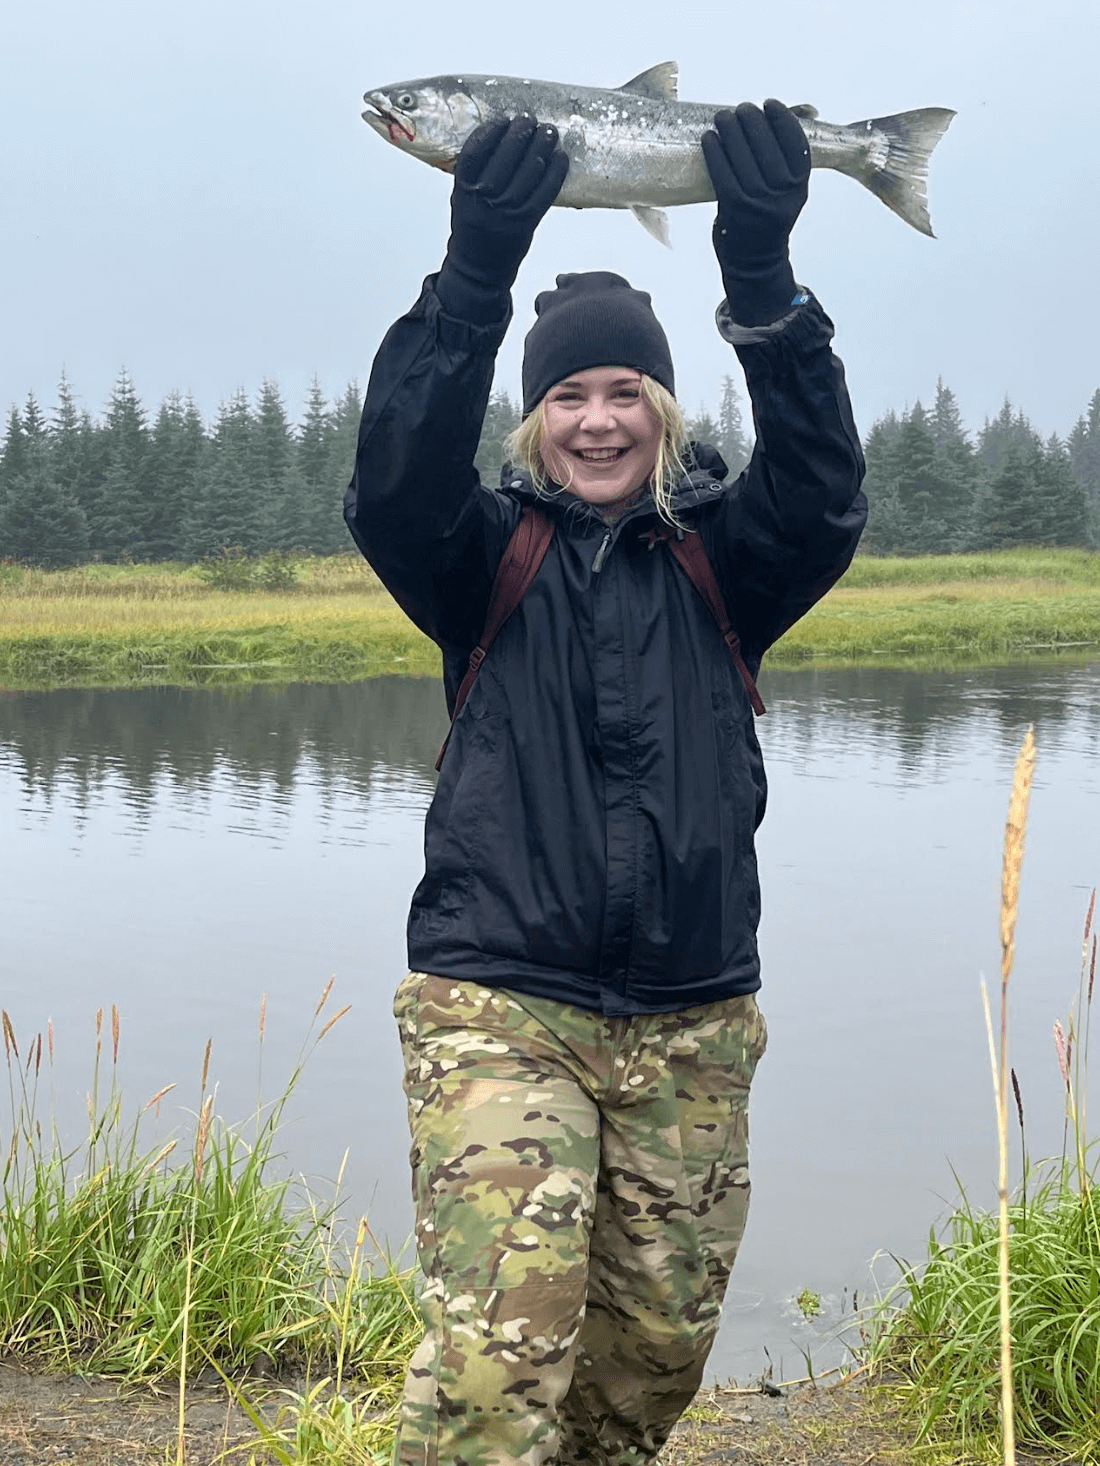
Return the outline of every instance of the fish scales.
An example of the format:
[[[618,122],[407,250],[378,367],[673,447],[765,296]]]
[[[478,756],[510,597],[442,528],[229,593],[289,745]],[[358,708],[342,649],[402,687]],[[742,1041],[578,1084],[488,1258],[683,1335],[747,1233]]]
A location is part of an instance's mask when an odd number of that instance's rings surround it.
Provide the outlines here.
[[[676,95],[676,63],[663,63],[618,88],[581,87],[524,78],[489,75],[442,76],[401,83],[366,93],[364,120],[403,150],[449,172],[465,140],[481,122],[527,112],[556,127],[571,166],[556,203],[565,207],[632,208],[647,228],[663,238],[663,208],[715,200],[699,140],[724,104],[680,102]],[[926,179],[928,156],[955,114],[948,109],[930,108],[843,125],[821,121],[811,106],[793,108],[807,137],[812,166],[833,168],[854,177],[920,232],[932,234],[927,208]]]

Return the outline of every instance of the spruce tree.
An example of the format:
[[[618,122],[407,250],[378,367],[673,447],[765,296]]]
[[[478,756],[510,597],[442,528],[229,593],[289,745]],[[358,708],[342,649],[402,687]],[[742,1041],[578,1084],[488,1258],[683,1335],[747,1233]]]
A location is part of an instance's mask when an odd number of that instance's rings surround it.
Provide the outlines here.
[[[902,542],[899,547],[904,553],[923,554],[943,550],[951,532],[948,526],[953,511],[948,488],[939,476],[934,435],[925,410],[918,400],[911,411],[902,418],[895,449],[895,490],[902,517]]]
[[[1038,504],[1038,479],[1042,464],[1042,446],[1032,444],[1029,449],[1013,443],[1004,453],[1000,468],[991,476],[982,503],[985,546],[994,549],[1040,543],[1043,531],[1043,521]]]
[[[28,393],[22,416],[22,426],[23,432],[33,450],[46,444],[49,429],[46,418],[38,404],[33,391]]]
[[[973,522],[978,491],[979,473],[974,448],[963,425],[955,394],[944,383],[942,377],[938,379],[935,402],[928,420],[935,442],[935,473],[942,487],[941,507],[943,520],[943,531],[940,547],[941,551],[956,552],[969,548],[973,537]]]
[[[94,526],[97,549],[109,560],[144,560],[154,557],[157,532],[157,499],[146,414],[132,380],[124,368],[120,372],[107,407],[105,429],[107,468],[97,499]]]
[[[901,551],[904,540],[904,516],[897,495],[898,461],[897,447],[901,425],[897,415],[891,410],[873,424],[863,444],[866,466],[864,485],[869,507],[868,524],[860,543],[861,552],[873,554],[895,554]]]
[[[305,411],[298,430],[295,448],[295,481],[304,495],[303,521],[306,529],[306,539],[303,547],[315,552],[330,543],[332,507],[332,491],[330,477],[331,420],[326,401],[318,380],[314,377],[307,395]]]
[[[343,515],[343,499],[354,469],[362,407],[362,394],[357,381],[348,383],[341,398],[336,401],[330,416],[329,431],[329,477],[331,492],[322,527],[323,532],[317,548],[324,553],[344,551],[351,545]]]
[[[37,441],[29,449],[22,470],[7,483],[5,496],[0,506],[0,558],[11,557],[24,564],[46,568],[70,567],[86,558],[88,550],[87,527],[80,507],[57,481],[52,471],[45,441]]]
[[[520,424],[522,416],[519,404],[514,403],[505,389],[491,393],[487,406],[475,462],[481,481],[489,487],[496,488],[500,482],[502,468],[506,460],[505,443],[507,438]]]
[[[1036,479],[1036,543],[1060,546],[1086,546],[1089,542],[1089,506],[1086,488],[1076,476],[1066,447],[1056,434],[1052,434],[1040,456]]]
[[[260,489],[261,550],[289,548],[284,542],[282,520],[294,462],[294,444],[281,393],[275,381],[265,378],[258,394],[254,416],[253,439],[253,462]]]
[[[718,436],[714,443],[726,464],[729,479],[735,479],[747,465],[751,457],[752,445],[745,429],[739,394],[731,376],[724,375],[722,382],[718,421]]]
[[[204,455],[190,512],[184,526],[185,551],[189,558],[198,559],[237,547],[250,556],[260,553],[262,542],[262,489],[256,469],[253,450],[253,420],[246,394],[240,388],[220,409],[209,451]]]
[[[1078,419],[1067,443],[1072,465],[1077,478],[1085,487],[1088,502],[1090,526],[1089,535],[1091,544],[1100,544],[1100,388],[1091,397],[1086,413]]]
[[[697,414],[686,419],[688,440],[715,447],[720,453],[719,442],[721,434],[720,426],[704,404],[700,404]]]
[[[153,540],[155,558],[176,559],[185,557],[188,549],[188,526],[193,517],[208,446],[204,424],[194,400],[174,389],[162,402],[152,429],[150,449],[156,494],[156,511]]]
[[[0,458],[0,499],[4,496],[12,483],[29,469],[31,461],[31,452],[18,408],[14,404],[10,407]]]

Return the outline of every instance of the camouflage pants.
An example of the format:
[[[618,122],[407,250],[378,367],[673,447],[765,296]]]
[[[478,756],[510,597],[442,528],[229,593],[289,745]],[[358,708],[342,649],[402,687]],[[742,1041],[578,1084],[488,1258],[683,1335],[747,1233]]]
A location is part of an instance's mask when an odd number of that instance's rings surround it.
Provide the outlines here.
[[[400,985],[396,999],[410,1117],[417,1249],[426,1282],[421,1298],[426,1330],[407,1374],[395,1455],[398,1466],[570,1466],[581,1462],[615,1466],[651,1461],[698,1388],[745,1223],[749,1198],[747,1104],[750,1081],[765,1044],[766,1028],[751,995],[668,1014],[615,1017],[466,982],[413,973]]]

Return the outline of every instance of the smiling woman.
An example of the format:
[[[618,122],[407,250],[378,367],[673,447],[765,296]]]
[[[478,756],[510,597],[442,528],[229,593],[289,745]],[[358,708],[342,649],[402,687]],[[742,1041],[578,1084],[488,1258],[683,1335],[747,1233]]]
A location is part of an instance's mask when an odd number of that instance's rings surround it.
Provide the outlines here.
[[[662,426],[641,394],[642,373],[611,366],[585,369],[553,387],[545,400],[543,457],[554,478],[581,499],[608,513],[625,508],[625,502],[647,482],[655,467]]]
[[[403,608],[440,647],[453,725],[426,828],[425,866],[408,925],[410,969],[394,1002],[406,1069],[426,1334],[409,1367],[395,1460],[652,1461],[701,1380],[748,1209],[747,1093],[767,1036],[756,1002],[759,895],[753,844],[766,789],[752,712],[763,712],[749,669],[844,571],[863,527],[862,460],[826,316],[793,279],[786,240],[805,199],[810,160],[798,119],[772,102],[718,117],[709,153],[722,199],[714,238],[728,293],[719,328],[741,350],[757,420],[758,449],[734,490],[718,453],[702,444],[685,455],[670,348],[647,294],[609,270],[563,274],[537,298],[521,369],[529,474],[514,468],[497,491],[480,484],[474,463],[497,350],[509,320],[509,291],[539,221],[559,194],[569,168],[554,125],[526,114],[477,128],[456,161],[447,257],[411,311],[393,326],[374,361],[345,511],[354,539]],[[545,530],[537,558],[529,526]]]

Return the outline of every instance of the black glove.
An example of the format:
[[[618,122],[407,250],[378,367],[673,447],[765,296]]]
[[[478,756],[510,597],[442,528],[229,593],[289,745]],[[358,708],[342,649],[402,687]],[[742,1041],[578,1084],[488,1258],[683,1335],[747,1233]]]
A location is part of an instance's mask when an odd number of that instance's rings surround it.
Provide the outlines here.
[[[559,143],[557,129],[525,114],[510,120],[500,119],[484,123],[467,139],[456,162],[451,203],[451,231],[446,258],[435,289],[447,313],[479,324],[501,318],[500,296],[510,290],[533,238],[534,230],[559,193],[570,163]]]
[[[788,255],[789,235],[808,195],[808,181],[811,164],[808,141],[795,115],[784,104],[769,98],[762,109],[744,102],[733,111],[717,111],[713,128],[702,136],[703,155],[719,202],[712,238],[734,320],[745,326],[767,324],[789,312],[796,287]]]

